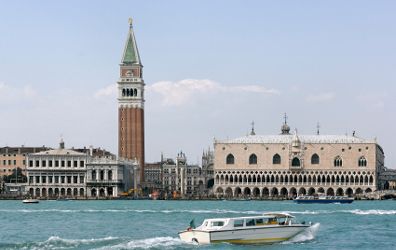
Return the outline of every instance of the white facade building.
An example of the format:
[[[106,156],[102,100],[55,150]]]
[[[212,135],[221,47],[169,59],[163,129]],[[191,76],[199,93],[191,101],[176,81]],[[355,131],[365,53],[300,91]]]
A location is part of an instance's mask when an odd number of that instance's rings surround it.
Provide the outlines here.
[[[88,150],[84,153],[70,149],[66,149],[62,140],[58,149],[44,151],[37,153],[27,155],[27,177],[28,181],[25,190],[31,197],[54,198],[95,198],[116,197],[122,192],[128,191],[137,181],[138,175],[133,175],[138,172],[138,165],[135,161],[119,160],[114,159],[110,156],[106,157],[92,157],[92,150]]]
[[[117,197],[121,192],[126,192],[132,188],[136,188],[137,181],[136,178],[139,178],[138,171],[138,162],[127,160],[118,160],[103,158],[90,158],[87,162],[87,197]]]
[[[86,197],[86,163],[88,156],[87,154],[64,148],[64,142],[61,141],[59,149],[44,151],[37,153],[27,155],[27,175],[28,183],[25,190],[33,197],[76,197]]]

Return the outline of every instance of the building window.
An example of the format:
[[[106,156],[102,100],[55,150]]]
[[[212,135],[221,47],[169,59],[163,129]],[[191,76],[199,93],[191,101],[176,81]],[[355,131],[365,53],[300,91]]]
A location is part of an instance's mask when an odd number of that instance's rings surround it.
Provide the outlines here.
[[[249,158],[249,164],[257,164],[257,156],[255,154],[251,154]]]
[[[59,183],[59,176],[55,176],[55,183]]]
[[[38,167],[39,167],[40,163],[39,164],[39,160],[36,160],[35,162],[35,166]]]
[[[281,158],[279,154],[275,154],[273,157],[273,164],[281,164]]]
[[[226,158],[226,164],[234,164],[235,160],[233,155],[232,154],[228,154]]]
[[[48,163],[49,167],[51,167],[53,166],[53,161],[51,160],[48,161],[49,165]]]
[[[33,167],[33,161],[31,160],[29,160],[29,167]]]
[[[40,176],[36,176],[36,180],[35,183],[40,183]]]
[[[113,179],[112,172],[110,169],[108,172],[108,180],[112,180]]]
[[[80,167],[84,167],[84,161],[80,161]]]
[[[59,167],[59,160],[56,160],[55,163],[55,167]]]
[[[366,167],[367,165],[367,161],[365,157],[363,156],[361,156],[358,161],[358,166],[361,167]]]
[[[69,161],[71,160],[67,161],[67,167],[71,167],[71,161]]]
[[[61,176],[61,183],[65,183],[65,176]]]
[[[78,161],[74,161],[73,163],[73,167],[77,167],[78,163]]]
[[[320,163],[320,159],[318,155],[317,154],[313,154],[311,158],[311,164],[315,165]]]
[[[44,160],[42,160],[42,167],[46,167],[46,161]]]
[[[69,183],[69,185],[72,181],[72,180],[71,176],[67,176],[67,183]]]
[[[80,176],[80,183],[84,183],[84,176]]]
[[[73,176],[73,183],[78,183],[78,176]]]
[[[334,166],[337,167],[341,167],[343,163],[342,160],[343,159],[339,156],[337,156],[334,160]]]
[[[16,160],[13,161],[14,165],[16,165]]]
[[[42,183],[46,183],[46,176],[42,176]]]
[[[293,157],[292,163],[292,167],[299,167],[301,165],[300,160],[299,158],[295,157],[294,159]]]
[[[3,160],[3,165],[6,165],[6,160]]]
[[[65,161],[63,159],[61,162],[61,167],[65,167]]]
[[[53,177],[52,176],[48,176],[48,183],[53,183]]]

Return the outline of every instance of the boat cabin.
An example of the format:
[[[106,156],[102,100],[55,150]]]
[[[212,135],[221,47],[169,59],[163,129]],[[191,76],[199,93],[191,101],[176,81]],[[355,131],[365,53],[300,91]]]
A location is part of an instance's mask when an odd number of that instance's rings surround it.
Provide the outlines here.
[[[278,225],[291,225],[292,221],[294,217],[288,214],[284,213],[277,214],[265,214],[261,216],[242,217],[230,218],[207,219],[203,221],[202,225],[196,228],[196,230],[208,231],[227,230],[241,229],[245,229],[253,227],[262,227]]]

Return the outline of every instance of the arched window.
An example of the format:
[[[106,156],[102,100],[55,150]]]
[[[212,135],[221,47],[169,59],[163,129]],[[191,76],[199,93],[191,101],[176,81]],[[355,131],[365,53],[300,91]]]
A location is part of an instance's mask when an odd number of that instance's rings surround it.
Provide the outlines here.
[[[367,161],[364,156],[361,156],[358,161],[358,166],[361,167],[366,167],[367,165]]]
[[[343,163],[342,160],[343,159],[339,156],[337,156],[334,160],[334,166],[337,167],[341,167]]]
[[[134,94],[132,95],[137,96],[137,89],[134,89],[134,93],[133,91]]]
[[[315,165],[313,164],[319,164],[320,163],[320,159],[318,155],[316,153],[312,155],[311,160],[311,164]]]
[[[109,170],[108,173],[108,180],[112,180],[113,176],[112,175],[112,170]]]
[[[94,169],[91,174],[91,178],[92,180],[96,180],[96,172]]]
[[[293,157],[292,163],[292,167],[298,167],[302,164],[300,164],[300,159],[296,157],[294,159]]]
[[[130,90],[128,88],[126,91],[126,96],[130,96]]]
[[[281,164],[281,158],[279,154],[275,154],[273,157],[273,164]]]
[[[249,164],[257,164],[257,158],[256,154],[251,154],[249,158]]]
[[[122,96],[125,96],[126,94],[126,92],[124,88],[122,91]]]
[[[226,164],[234,164],[235,160],[233,155],[232,154],[228,154],[226,158]]]

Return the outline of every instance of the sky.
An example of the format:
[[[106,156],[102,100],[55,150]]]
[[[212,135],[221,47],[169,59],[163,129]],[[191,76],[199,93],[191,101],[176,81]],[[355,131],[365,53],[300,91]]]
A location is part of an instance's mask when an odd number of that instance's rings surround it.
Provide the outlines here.
[[[199,163],[203,151],[213,147],[214,139],[225,139],[243,136],[250,132],[252,120],[257,134],[278,134],[286,111],[290,127],[302,134],[314,134],[319,122],[321,134],[351,134],[356,130],[356,136],[369,139],[375,138],[385,151],[385,166],[396,169],[396,139],[395,135],[396,81],[396,1],[160,1],[0,1],[0,146],[46,146],[57,147],[62,135],[67,147],[80,147],[92,145],[117,153],[117,100],[115,88],[119,75],[119,65],[128,31],[128,18],[132,17],[141,60],[144,66],[145,94],[145,115],[146,161],[153,162],[160,160],[161,153],[172,158],[181,150],[185,152],[190,163]]]

